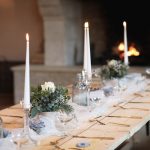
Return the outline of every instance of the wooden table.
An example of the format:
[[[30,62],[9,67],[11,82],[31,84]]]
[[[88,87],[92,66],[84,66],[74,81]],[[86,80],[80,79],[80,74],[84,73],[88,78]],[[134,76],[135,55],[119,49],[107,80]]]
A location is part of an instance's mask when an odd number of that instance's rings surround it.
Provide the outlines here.
[[[86,148],[83,149],[88,150],[112,150],[116,148],[125,141],[131,137],[147,123],[150,119],[150,85],[148,85],[144,91],[137,93],[132,94],[127,96],[128,102],[126,103],[111,107],[105,116],[104,116],[97,118],[93,118],[93,120],[87,122],[80,127],[80,129],[76,129],[76,130],[72,132],[72,135],[65,138],[57,137],[55,136],[46,138],[46,139],[40,141],[37,146],[33,148],[34,147],[30,148],[36,150],[49,149],[54,149],[52,148],[53,146],[55,150],[59,150],[63,149],[68,150],[81,150],[77,148],[76,149],[76,144],[82,141],[88,141],[90,144],[90,146]],[[22,128],[23,126],[23,111],[19,104],[14,106],[4,109],[0,111],[0,115],[4,121],[4,127],[8,129],[17,128]]]

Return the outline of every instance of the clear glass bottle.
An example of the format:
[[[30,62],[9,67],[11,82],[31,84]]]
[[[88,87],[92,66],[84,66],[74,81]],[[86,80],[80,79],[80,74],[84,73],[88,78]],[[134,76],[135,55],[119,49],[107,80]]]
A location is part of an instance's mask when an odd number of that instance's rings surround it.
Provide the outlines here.
[[[3,121],[1,117],[0,118],[0,138],[3,138]]]
[[[72,96],[72,102],[73,102],[79,105],[84,106],[89,106],[89,89],[87,84],[86,83],[86,78],[85,74],[81,73],[78,73],[76,77],[76,79],[73,85]]]
[[[94,90],[98,90],[102,88],[102,83],[101,78],[99,74],[99,70],[98,69],[94,69],[92,73],[92,78],[90,84],[92,92]]]

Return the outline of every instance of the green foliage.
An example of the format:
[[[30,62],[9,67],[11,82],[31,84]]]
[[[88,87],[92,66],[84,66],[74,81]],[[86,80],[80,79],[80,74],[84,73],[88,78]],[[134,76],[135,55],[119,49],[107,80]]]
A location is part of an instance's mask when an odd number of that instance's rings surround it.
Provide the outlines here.
[[[37,86],[39,87],[32,87],[31,90],[31,108],[30,113],[31,117],[33,117],[37,115],[38,113],[43,112],[51,112],[58,111],[60,110],[65,112],[68,113],[74,110],[72,106],[68,104],[68,102],[70,98],[70,96],[68,96],[68,89],[62,86],[56,86],[56,88],[54,92],[52,92],[49,90],[42,90],[41,86]]]
[[[103,65],[101,68],[100,74],[103,79],[108,79],[117,78],[121,78],[127,74],[128,70],[128,66],[124,64],[124,63],[119,60],[109,60],[111,61],[107,61],[107,65]]]

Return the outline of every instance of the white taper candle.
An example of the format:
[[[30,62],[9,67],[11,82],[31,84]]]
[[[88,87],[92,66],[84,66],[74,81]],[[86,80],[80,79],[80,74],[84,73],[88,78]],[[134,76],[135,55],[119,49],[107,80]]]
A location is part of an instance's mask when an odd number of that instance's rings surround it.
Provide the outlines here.
[[[25,62],[26,60],[25,65],[25,75],[24,90],[24,108],[29,109],[30,107],[30,68],[29,53],[29,35],[30,34],[26,33],[26,58]]]
[[[125,21],[123,22],[124,32],[124,64],[127,65],[128,65],[129,61],[128,63],[128,49],[127,36],[127,25]]]
[[[88,78],[89,79],[91,79],[92,74],[91,69],[91,58],[90,45],[89,30],[89,26],[88,22],[85,22],[84,27],[84,68],[83,69],[87,72]]]

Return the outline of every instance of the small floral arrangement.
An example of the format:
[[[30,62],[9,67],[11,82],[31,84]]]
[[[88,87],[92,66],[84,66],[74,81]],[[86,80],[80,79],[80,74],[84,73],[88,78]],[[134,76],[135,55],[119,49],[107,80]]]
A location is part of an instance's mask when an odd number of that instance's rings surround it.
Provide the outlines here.
[[[107,61],[107,64],[102,66],[100,72],[101,77],[105,79],[120,78],[121,78],[127,74],[128,70],[128,66],[123,63],[123,62],[119,60],[115,60],[114,59]]]
[[[72,106],[68,104],[70,97],[68,94],[68,89],[65,87],[58,85],[60,86],[54,86],[56,85],[52,82],[44,82],[46,83],[40,86],[34,87],[31,88],[31,108],[30,113],[31,117],[33,117],[37,115],[38,113],[45,112],[52,112],[61,110],[62,111],[68,113],[74,110]]]

